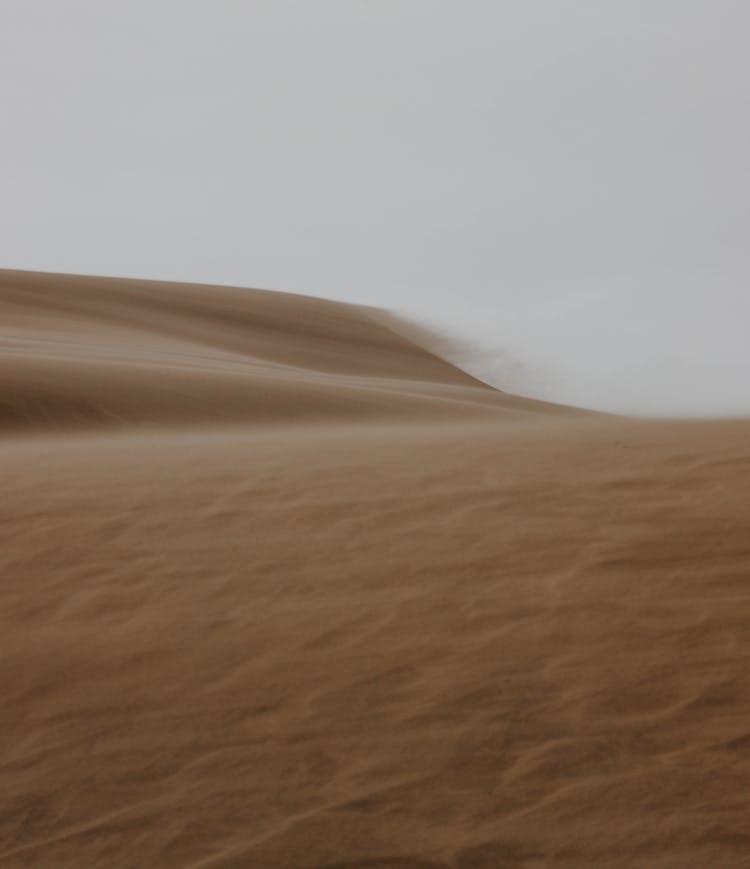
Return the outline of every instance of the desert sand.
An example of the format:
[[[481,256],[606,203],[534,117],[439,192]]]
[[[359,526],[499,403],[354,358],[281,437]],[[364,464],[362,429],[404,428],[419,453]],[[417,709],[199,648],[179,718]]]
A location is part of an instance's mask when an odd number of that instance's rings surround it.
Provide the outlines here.
[[[374,310],[282,293],[5,271],[0,274],[0,725],[0,867],[43,867],[249,867],[303,869],[483,869],[561,867],[750,867],[750,424],[742,421],[645,422],[576,411],[502,394],[449,365],[399,323]]]

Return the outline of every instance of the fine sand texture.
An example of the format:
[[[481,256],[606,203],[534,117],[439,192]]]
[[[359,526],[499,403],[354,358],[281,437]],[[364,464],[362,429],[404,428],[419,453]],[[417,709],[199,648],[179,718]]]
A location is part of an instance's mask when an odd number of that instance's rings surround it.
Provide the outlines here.
[[[199,286],[0,271],[0,867],[36,869],[254,867],[261,869],[567,869],[617,867],[700,869],[750,866],[750,424],[744,422],[646,422],[592,414],[508,396],[472,379],[426,349],[409,331],[377,311],[293,295]]]

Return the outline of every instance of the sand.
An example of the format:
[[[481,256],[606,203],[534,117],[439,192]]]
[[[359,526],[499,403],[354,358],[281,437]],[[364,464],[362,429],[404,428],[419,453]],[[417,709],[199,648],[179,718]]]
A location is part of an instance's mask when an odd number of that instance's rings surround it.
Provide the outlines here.
[[[470,378],[413,341],[406,329],[373,310],[297,296],[220,288],[5,272],[0,274],[0,733],[0,867],[292,867],[296,869],[494,869],[498,867],[750,867],[750,540],[746,510],[750,488],[750,424],[743,422],[644,422],[575,411],[504,395]]]

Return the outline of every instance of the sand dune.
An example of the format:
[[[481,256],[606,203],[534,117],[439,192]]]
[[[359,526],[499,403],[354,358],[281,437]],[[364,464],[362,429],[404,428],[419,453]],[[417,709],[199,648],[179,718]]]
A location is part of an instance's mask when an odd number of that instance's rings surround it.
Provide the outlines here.
[[[378,312],[303,297],[242,290],[0,272],[0,617],[1,724],[0,867],[293,867],[297,869],[494,869],[498,867],[730,867],[750,865],[750,663],[747,643],[750,555],[745,513],[750,476],[750,423],[648,423],[579,413],[498,393],[441,361]]]
[[[335,420],[496,415],[497,409],[539,411],[538,403],[500,394],[399,335],[380,312],[307,297],[250,290],[0,271],[0,429],[82,428],[247,423],[305,422]]]

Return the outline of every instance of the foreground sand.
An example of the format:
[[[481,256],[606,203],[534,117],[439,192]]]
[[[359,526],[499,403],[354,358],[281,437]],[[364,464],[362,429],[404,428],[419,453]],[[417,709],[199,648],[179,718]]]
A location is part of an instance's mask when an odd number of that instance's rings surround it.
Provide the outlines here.
[[[0,272],[0,655],[1,715],[0,867],[257,867],[407,869],[492,869],[496,867],[732,867],[750,865],[750,538],[747,533],[750,427],[747,423],[644,423],[577,413],[506,396],[483,386],[402,337],[375,312],[293,296]]]

